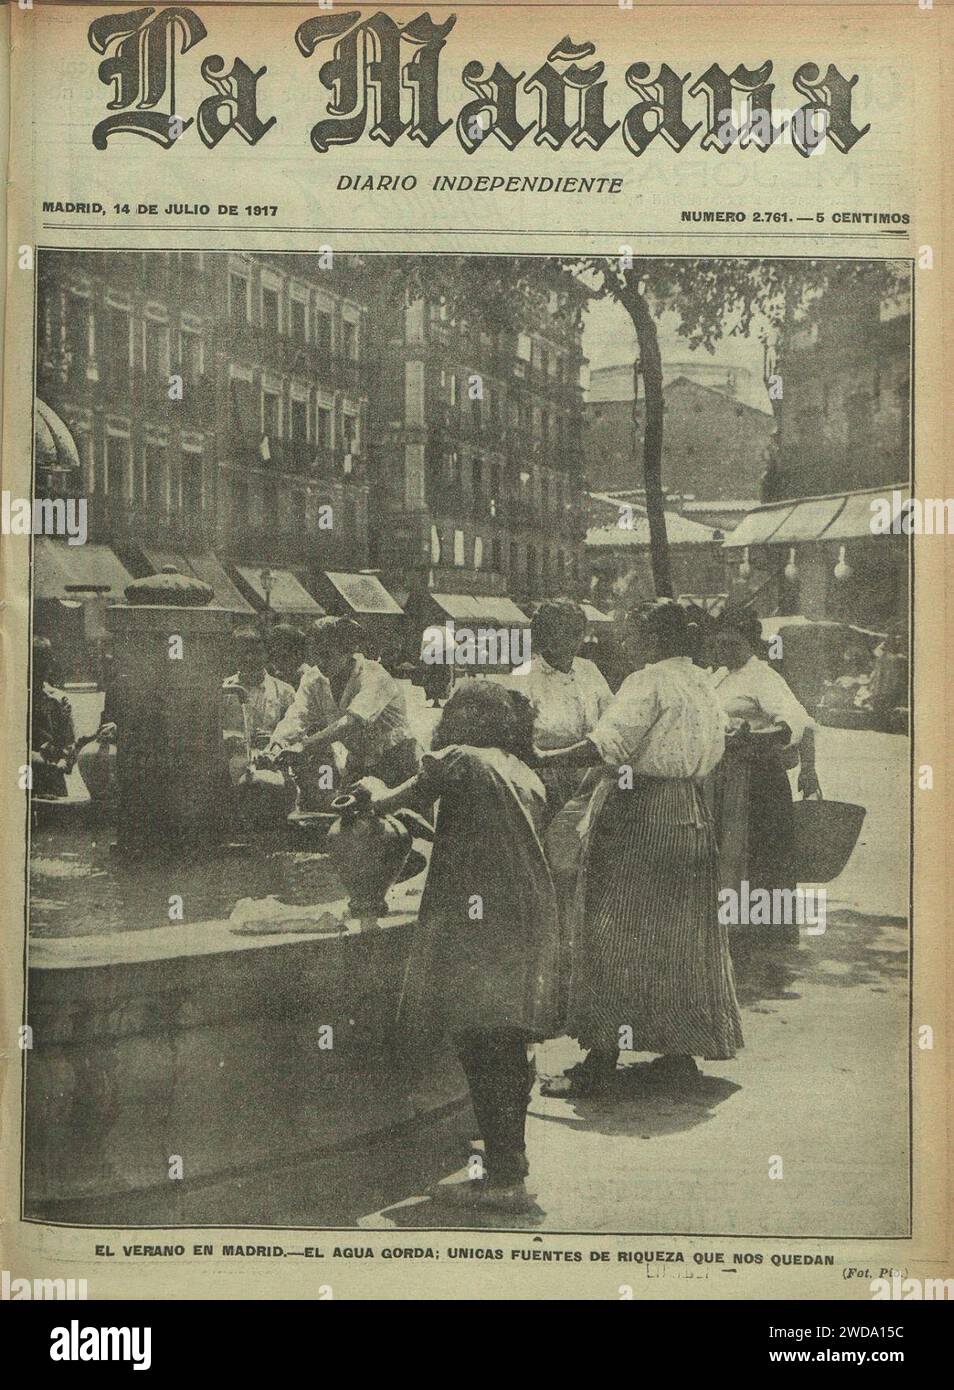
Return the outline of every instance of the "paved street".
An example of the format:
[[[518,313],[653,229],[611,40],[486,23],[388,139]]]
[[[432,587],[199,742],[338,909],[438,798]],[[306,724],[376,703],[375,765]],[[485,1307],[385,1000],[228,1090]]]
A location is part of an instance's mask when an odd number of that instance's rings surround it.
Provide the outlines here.
[[[645,1089],[642,1057],[625,1056],[617,1096],[603,1100],[571,1102],[534,1096],[527,1133],[536,1210],[521,1219],[471,1215],[425,1197],[429,1184],[465,1172],[473,1126],[464,1107],[421,1129],[382,1137],[362,1149],[204,1189],[193,1198],[184,1190],[179,1220],[190,1220],[193,1200],[200,1203],[204,1220],[255,1221],[278,1225],[405,1228],[525,1226],[538,1229],[811,1236],[899,1235],[907,1224],[907,933],[902,917],[907,899],[905,813],[907,741],[897,736],[822,729],[818,741],[818,766],[826,793],[863,801],[869,808],[861,842],[844,876],[831,886],[828,930],[786,950],[757,953],[737,962],[746,1047],[734,1062],[707,1064],[697,1090],[674,1099]],[[579,1054],[566,1039],[538,1049],[539,1071],[558,1071]],[[782,1178],[769,1177],[770,1160],[782,1158]]]
[[[895,1235],[907,1228],[907,935],[903,918],[907,894],[905,815],[907,743],[898,736],[825,729],[818,737],[818,767],[827,795],[862,801],[869,809],[861,841],[845,874],[830,887],[828,930],[788,950],[760,951],[737,961],[746,1046],[735,1062],[707,1064],[697,1092],[674,1099],[647,1092],[643,1079],[645,1058],[632,1057],[614,1098],[571,1102],[534,1096],[529,1127],[529,1155],[539,1211],[526,1222],[544,1229],[814,1235]],[[414,1202],[382,1214],[397,1225],[444,1224],[434,1202]],[[580,1054],[565,1040],[538,1048],[538,1070],[558,1071]],[[781,1156],[783,1178],[769,1178],[770,1159]]]

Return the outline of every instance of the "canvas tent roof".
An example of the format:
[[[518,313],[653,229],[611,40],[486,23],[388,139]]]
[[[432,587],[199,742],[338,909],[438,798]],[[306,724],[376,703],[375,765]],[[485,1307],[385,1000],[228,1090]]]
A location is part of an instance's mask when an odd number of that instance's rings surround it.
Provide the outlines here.
[[[379,616],[392,615],[403,616],[403,610],[376,575],[325,571],[325,577],[353,611],[359,615]]]
[[[236,573],[252,595],[260,608],[268,607],[274,613],[304,613],[316,617],[324,615],[324,609],[308,592],[292,571],[263,564],[254,566],[240,565],[235,566]],[[272,585],[270,595],[266,596],[262,575],[266,569],[270,572]]]
[[[35,542],[34,563],[35,595],[40,598],[68,598],[79,599],[85,596],[100,596],[119,601],[124,597],[126,586],[132,582],[132,576],[108,546],[100,544],[69,545],[66,541],[47,537],[37,537]]]

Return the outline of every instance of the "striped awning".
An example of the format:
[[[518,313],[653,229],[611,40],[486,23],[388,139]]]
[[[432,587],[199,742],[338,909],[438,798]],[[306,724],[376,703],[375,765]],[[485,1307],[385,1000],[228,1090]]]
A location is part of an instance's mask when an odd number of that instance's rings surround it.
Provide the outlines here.
[[[37,469],[80,470],[80,458],[72,433],[56,412],[37,396],[35,400],[34,419],[34,458]]]
[[[842,541],[872,536],[872,501],[877,498],[885,498],[891,501],[893,489],[888,488],[861,493],[851,494],[846,497],[844,508],[822,535],[823,540]]]
[[[794,511],[796,506],[794,502],[789,501],[783,503],[759,508],[743,517],[738,526],[726,536],[722,545],[726,548],[731,548],[760,545],[774,540],[776,532]]]
[[[793,544],[817,539],[836,518],[845,506],[845,498],[843,497],[810,499],[798,503],[783,521],[771,537],[771,544]]]
[[[895,492],[904,493],[904,484],[897,484],[892,486],[830,496],[791,500],[761,507],[745,516],[734,531],[728,535],[723,543],[725,548],[763,545],[791,545],[815,540],[838,541],[864,538],[872,535],[872,504],[875,499],[891,499]]]

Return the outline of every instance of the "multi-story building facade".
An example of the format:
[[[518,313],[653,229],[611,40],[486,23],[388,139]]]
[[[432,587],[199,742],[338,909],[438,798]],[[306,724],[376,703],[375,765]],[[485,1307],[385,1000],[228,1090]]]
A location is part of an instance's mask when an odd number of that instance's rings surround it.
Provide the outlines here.
[[[664,385],[663,484],[674,504],[683,498],[711,500],[757,498],[774,428],[767,395],[762,410],[735,398],[730,391],[680,375],[667,375]],[[633,407],[633,375],[631,366],[625,371],[615,367],[592,372],[586,412],[587,473],[591,487],[613,492],[632,489],[641,482],[645,403],[641,400]]]
[[[365,563],[367,548],[369,409],[364,367],[368,332],[367,309],[350,284],[346,269],[331,276],[318,270],[315,256],[192,252],[43,252],[38,273],[37,390],[73,433],[81,463],[80,490],[88,500],[90,539],[119,546],[136,543],[180,551],[214,550],[228,560],[348,569]]]
[[[861,279],[826,290],[808,323],[795,328],[771,367],[785,388],[776,405],[777,440],[762,494],[763,501],[828,494],[835,489],[857,490],[906,482],[910,472],[910,415],[911,319],[907,293],[884,301],[878,284],[868,285]]]
[[[585,593],[582,550],[586,524],[580,310],[584,290],[570,275],[545,304],[527,310],[518,331],[488,331],[423,298],[406,306],[381,288],[394,268],[341,256],[324,270],[318,253],[42,252],[38,273],[37,393],[72,433],[81,465],[74,486],[88,499],[90,540],[113,548],[135,573],[136,550],[153,566],[162,558],[212,553],[239,572],[259,603],[258,579],[268,566],[296,571],[316,593],[320,572],[376,568],[402,602],[410,590],[512,596],[520,602],[555,593]],[[38,488],[61,485],[38,475]]]
[[[373,393],[372,424],[376,465],[375,509],[372,524],[372,556],[394,588],[412,589],[427,583],[433,591],[509,594],[520,601],[583,590],[581,558],[586,518],[583,449],[582,351],[578,317],[581,287],[568,275],[565,284],[520,332],[491,332],[450,312],[446,304],[422,298],[404,307],[382,299],[374,315],[380,338],[382,389]]]
[[[902,534],[873,532],[872,512],[897,489],[907,496],[911,472],[910,403],[911,322],[908,271],[898,271],[896,291],[886,298],[883,279],[861,275],[837,279],[819,298],[809,319],[791,330],[770,367],[784,388],[776,404],[777,432],[762,490],[762,505],[750,511],[726,538],[727,588],[736,598],[753,602],[762,613],[801,613],[813,618],[844,619],[870,630],[906,632],[909,606],[910,539]]]

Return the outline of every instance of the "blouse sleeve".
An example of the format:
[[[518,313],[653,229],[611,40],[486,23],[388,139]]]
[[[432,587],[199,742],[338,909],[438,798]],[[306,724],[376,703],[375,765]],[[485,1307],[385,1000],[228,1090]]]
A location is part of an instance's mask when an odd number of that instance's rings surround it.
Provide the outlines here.
[[[600,718],[606,712],[613,700],[613,693],[606,679],[595,663],[587,662],[589,669],[588,673],[590,686]]]
[[[634,673],[625,680],[605,710],[596,726],[587,737],[596,747],[604,763],[615,765],[625,764],[636,755],[640,744],[659,716],[659,698],[656,682],[648,671]]]
[[[759,680],[758,701],[765,713],[776,722],[786,724],[791,729],[791,746],[798,745],[807,730],[816,728],[815,722],[797,699],[783,676],[763,662]]]

